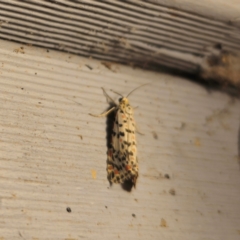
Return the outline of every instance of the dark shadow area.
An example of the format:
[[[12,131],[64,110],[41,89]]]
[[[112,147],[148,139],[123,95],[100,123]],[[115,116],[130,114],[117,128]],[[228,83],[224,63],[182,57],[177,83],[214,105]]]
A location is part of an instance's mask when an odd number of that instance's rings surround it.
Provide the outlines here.
[[[106,145],[108,149],[111,147],[112,137],[112,133],[114,122],[116,112],[114,111],[113,111],[107,115],[106,120]],[[117,106],[113,103],[109,103],[109,107],[105,110],[107,111],[111,109],[112,107]]]
[[[180,77],[184,78],[186,80],[197,84],[206,89],[206,91],[210,94],[215,91],[223,92],[223,93],[227,94],[232,97],[240,98],[240,89],[227,82],[220,81],[217,79],[213,78],[205,79],[202,77],[201,78],[202,70],[200,66],[196,69],[196,72],[190,73],[181,70],[169,68],[169,67],[160,66],[155,64],[151,64],[151,67],[148,67],[144,69],[146,70],[155,71],[161,73],[165,73],[173,76]],[[140,66],[135,66],[142,69],[144,67]]]
[[[106,157],[108,153],[108,149],[111,148],[112,137],[112,133],[114,124],[115,114],[116,114],[114,110],[113,112],[109,113],[106,117],[106,144],[107,148]],[[115,104],[113,103],[109,103],[109,107],[105,110],[107,111],[111,109],[111,108],[115,106]],[[108,166],[108,157],[106,161],[106,166]],[[109,180],[108,178],[108,180],[111,187],[112,183]],[[106,170],[107,172],[107,167]]]
[[[133,180],[129,180],[127,181],[126,181],[121,185],[123,190],[130,192],[131,192],[132,189],[134,185],[135,184],[131,181]]]

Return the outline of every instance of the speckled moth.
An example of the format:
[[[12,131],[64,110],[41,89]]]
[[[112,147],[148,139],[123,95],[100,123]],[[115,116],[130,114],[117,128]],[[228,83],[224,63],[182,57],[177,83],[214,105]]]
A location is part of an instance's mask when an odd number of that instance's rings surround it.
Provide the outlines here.
[[[128,97],[133,91],[144,85],[141,85],[133,90],[125,97],[118,93],[113,91],[115,93],[121,96],[119,100],[119,104],[116,104],[113,99],[109,96],[103,88],[103,92],[109,102],[110,101],[113,106],[111,109],[99,115],[89,114],[92,116],[98,117],[102,117],[106,116],[112,112],[115,111],[115,116],[112,133],[112,137],[111,144],[108,150],[107,157],[108,157],[107,164],[107,177],[110,183],[120,183],[131,182],[135,187],[139,169],[138,167],[137,152],[136,139],[135,135],[136,129],[133,113],[133,106],[132,108],[129,102]]]

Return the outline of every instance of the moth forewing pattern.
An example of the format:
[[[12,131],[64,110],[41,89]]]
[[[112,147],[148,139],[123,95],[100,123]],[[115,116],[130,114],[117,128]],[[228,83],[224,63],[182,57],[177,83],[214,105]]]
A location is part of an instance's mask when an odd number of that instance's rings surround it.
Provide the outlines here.
[[[116,183],[123,183],[129,180],[135,186],[138,175],[138,168],[137,153],[135,131],[135,124],[133,114],[133,108],[131,107],[127,98],[119,98],[119,104],[116,108],[115,118],[113,126],[111,147],[108,150],[108,158],[107,165],[108,181]]]
[[[99,115],[95,115],[91,114],[90,115],[98,117],[106,116],[113,111],[115,111],[115,115],[111,139],[111,143],[108,149],[107,156],[107,177],[110,183],[119,183],[123,184],[126,182],[131,182],[135,186],[138,175],[138,167],[137,152],[135,132],[136,128],[133,113],[133,109],[131,106],[127,97],[123,97],[119,99],[119,104],[114,103],[114,102],[107,94],[103,88],[104,94],[109,101],[110,98],[112,104],[114,104],[114,107],[104,113]]]

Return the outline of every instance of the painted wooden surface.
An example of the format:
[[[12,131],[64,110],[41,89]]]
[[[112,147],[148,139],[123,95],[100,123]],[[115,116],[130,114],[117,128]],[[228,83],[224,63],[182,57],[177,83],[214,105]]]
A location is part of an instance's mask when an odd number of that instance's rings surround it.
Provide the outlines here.
[[[239,124],[240,102],[223,93],[208,90],[192,82],[165,74],[144,71],[114,64],[106,66],[96,60],[81,58],[73,55],[24,46],[14,43],[0,41],[0,105],[0,165],[0,239],[168,239],[208,239],[215,240],[226,239],[237,240],[240,236],[240,211],[239,132]],[[102,113],[108,106],[100,88],[113,89],[124,94],[147,81],[152,83],[140,89],[129,97],[133,106],[138,106],[135,112],[135,117],[140,130],[145,135],[138,135],[140,174],[136,188],[129,193],[125,191],[118,185],[109,186],[106,176],[106,119],[90,117],[88,113]],[[111,91],[111,96],[117,98]]]
[[[200,15],[213,19],[226,22],[231,22],[239,26],[240,22],[240,5],[238,0],[231,0],[229,1],[219,0],[218,1],[212,0],[192,1],[190,0],[149,0],[149,2],[156,3],[160,5],[165,5],[174,10],[172,11],[180,10],[193,13],[194,12]]]
[[[49,1],[30,0],[26,1],[10,0],[0,0],[0,38],[4,39],[72,53],[101,60],[136,65],[143,67],[162,66],[180,70],[190,73],[198,72],[204,58],[210,52],[209,48],[220,43],[224,51],[240,52],[240,5],[238,0],[219,1],[159,0],[137,1],[133,0],[123,1],[100,1],[96,0],[78,1],[59,0]]]

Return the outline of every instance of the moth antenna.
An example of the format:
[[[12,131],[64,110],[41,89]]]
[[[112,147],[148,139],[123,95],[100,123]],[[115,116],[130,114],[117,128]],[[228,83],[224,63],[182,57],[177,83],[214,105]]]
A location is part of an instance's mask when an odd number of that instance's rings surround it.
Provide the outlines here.
[[[116,94],[122,96],[120,97],[125,97],[123,95],[111,89],[110,90]]]
[[[144,84],[143,84],[137,87],[130,92],[126,97],[127,98],[128,98],[130,94],[134,92],[136,90],[146,85],[150,84],[151,83],[146,83]]]

